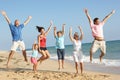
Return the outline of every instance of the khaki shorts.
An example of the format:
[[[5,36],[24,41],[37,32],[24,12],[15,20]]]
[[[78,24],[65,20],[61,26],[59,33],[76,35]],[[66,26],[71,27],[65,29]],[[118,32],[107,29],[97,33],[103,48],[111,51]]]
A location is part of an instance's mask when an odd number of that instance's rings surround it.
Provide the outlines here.
[[[16,49],[20,48],[20,50],[25,50],[25,45],[23,41],[13,41],[13,43],[11,49],[12,51],[16,51]]]
[[[91,50],[94,54],[99,48],[105,55],[106,53],[106,42],[104,41],[100,41],[94,40],[91,48]]]

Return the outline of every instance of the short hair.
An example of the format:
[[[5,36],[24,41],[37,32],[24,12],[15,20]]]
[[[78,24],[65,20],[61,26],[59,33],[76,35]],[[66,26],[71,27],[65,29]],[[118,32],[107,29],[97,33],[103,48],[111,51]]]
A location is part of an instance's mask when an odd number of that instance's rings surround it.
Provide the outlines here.
[[[62,31],[58,31],[57,34],[60,33],[62,34]]]
[[[46,29],[43,27],[36,26],[36,27],[38,30],[38,32],[41,32],[42,29]]]
[[[74,35],[74,40],[75,38],[76,36],[79,40],[79,36],[78,32],[75,32]]]
[[[100,19],[96,17],[95,19],[94,17],[93,23],[94,21],[94,25],[96,21]]]

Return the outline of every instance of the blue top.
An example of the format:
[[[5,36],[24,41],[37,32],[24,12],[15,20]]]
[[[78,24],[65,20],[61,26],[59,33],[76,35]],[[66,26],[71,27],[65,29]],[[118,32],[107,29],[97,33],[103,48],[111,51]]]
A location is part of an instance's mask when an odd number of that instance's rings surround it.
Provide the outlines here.
[[[14,41],[20,41],[18,40],[22,41],[22,33],[21,33],[24,26],[24,24],[22,24],[16,27],[16,26],[11,23],[9,25],[11,32],[13,40]]]
[[[60,37],[56,37],[56,48],[59,49],[64,49],[65,48],[64,43],[64,35]]]
[[[38,54],[38,50],[33,50],[31,58],[32,57],[37,58]]]

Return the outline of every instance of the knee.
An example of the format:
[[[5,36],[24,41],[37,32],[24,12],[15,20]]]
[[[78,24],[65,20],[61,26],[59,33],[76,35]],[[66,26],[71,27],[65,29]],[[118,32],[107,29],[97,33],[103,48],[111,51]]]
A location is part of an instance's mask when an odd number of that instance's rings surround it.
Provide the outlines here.
[[[10,50],[10,54],[14,54],[16,52],[12,50],[11,52]]]
[[[102,52],[101,55],[102,56],[104,56],[106,54]]]
[[[48,55],[43,55],[43,58],[46,58],[47,56]]]
[[[49,56],[48,54],[46,58],[50,58],[50,54]]]

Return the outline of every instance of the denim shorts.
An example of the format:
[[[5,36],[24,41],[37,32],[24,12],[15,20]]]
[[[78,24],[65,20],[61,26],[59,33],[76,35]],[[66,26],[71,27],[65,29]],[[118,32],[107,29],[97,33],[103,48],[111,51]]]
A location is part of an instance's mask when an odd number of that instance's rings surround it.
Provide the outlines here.
[[[57,52],[58,60],[64,60],[65,52],[65,50],[63,49],[57,49]]]

